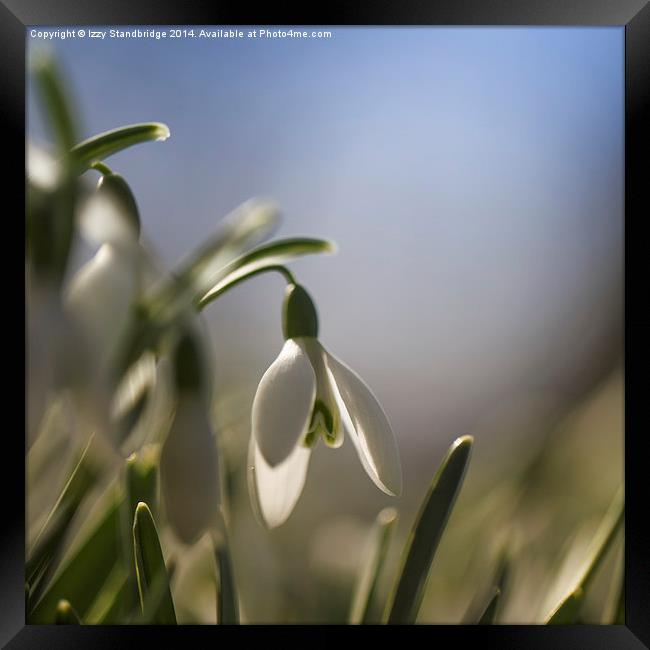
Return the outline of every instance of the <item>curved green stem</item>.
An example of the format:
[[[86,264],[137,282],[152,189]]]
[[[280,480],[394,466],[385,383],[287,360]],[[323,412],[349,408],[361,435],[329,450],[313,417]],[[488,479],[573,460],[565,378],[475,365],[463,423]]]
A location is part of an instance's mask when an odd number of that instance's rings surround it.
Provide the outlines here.
[[[205,297],[200,299],[196,303],[196,309],[201,310],[211,303],[230,289],[247,280],[257,275],[267,272],[278,272],[283,276],[288,284],[296,284],[296,280],[292,273],[285,266],[279,265],[270,265],[260,268],[253,269],[249,272],[238,277],[229,283]]]
[[[89,166],[104,175],[110,175],[115,173],[110,169],[104,162],[96,161]]]

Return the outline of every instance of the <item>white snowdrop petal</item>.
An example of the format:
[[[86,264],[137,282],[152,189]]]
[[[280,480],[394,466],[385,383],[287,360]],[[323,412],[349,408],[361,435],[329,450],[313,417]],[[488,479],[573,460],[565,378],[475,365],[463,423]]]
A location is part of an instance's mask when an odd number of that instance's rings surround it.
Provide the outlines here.
[[[370,477],[381,490],[392,496],[400,496],[402,489],[402,474],[399,453],[395,437],[387,417],[377,399],[369,388],[356,373],[325,350],[327,365],[331,374],[331,379],[336,388],[335,393],[342,402],[340,406],[341,415],[364,468]]]
[[[115,197],[108,193],[95,191],[84,198],[80,203],[77,216],[80,229],[85,239],[96,244],[110,243],[128,246],[134,243],[137,238],[133,225],[124,213],[124,208]]]
[[[193,397],[183,397],[180,401],[169,432],[162,448],[160,462],[160,473],[162,493],[168,518],[179,538],[187,543],[192,543],[215,521],[219,508],[219,471],[216,445],[206,410],[200,399]]]
[[[136,259],[134,251],[118,249],[110,244],[104,244],[90,261],[81,268],[71,281],[67,294],[66,306],[88,339],[96,354],[104,359],[110,356],[128,321],[130,306],[136,291]]]
[[[290,339],[285,342],[280,354],[262,377],[255,396],[252,409],[252,433],[258,444],[260,451],[269,466],[275,466],[285,460],[306,433],[311,417],[316,391],[315,375],[308,357],[294,341]]]
[[[265,460],[254,437],[251,437],[248,465],[248,479],[250,496],[253,508],[257,515],[268,528],[274,528],[281,525],[287,520],[294,508],[303,490],[312,449],[298,444],[281,464],[271,467]]]

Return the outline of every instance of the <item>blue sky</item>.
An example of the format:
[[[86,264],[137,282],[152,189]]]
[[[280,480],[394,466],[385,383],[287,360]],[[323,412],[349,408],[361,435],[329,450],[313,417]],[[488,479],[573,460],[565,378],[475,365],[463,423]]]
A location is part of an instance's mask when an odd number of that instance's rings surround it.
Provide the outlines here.
[[[212,231],[219,218],[253,195],[276,199],[284,212],[281,235],[317,235],[337,240],[338,256],[300,260],[293,267],[319,304],[323,342],[364,376],[379,395],[406,446],[412,440],[443,439],[470,430],[495,406],[540,392],[561,399],[582,387],[595,363],[619,343],[622,301],[624,36],[622,28],[335,28],[328,40],[67,40],[54,43],[76,96],[84,137],[122,124],[153,120],[168,123],[172,136],[167,142],[144,145],[113,157],[110,164],[129,180],[139,201],[146,237],[167,264],[175,263]],[[252,386],[279,350],[281,281],[264,277],[228,296],[207,316],[214,338],[220,381]],[[29,96],[29,136],[44,141],[43,127]]]

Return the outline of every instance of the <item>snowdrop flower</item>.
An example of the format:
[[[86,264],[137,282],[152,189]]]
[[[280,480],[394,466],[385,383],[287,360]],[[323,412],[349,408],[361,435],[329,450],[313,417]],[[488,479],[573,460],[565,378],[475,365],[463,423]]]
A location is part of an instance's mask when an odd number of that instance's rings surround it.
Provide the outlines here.
[[[99,180],[97,190],[91,197],[81,214],[81,228],[91,239],[102,243],[94,257],[81,268],[71,280],[66,297],[66,306],[82,333],[99,366],[104,367],[116,352],[117,346],[128,325],[131,306],[137,292],[139,259],[138,238],[140,224],[137,206],[128,186],[119,174],[106,173]]]
[[[209,420],[205,394],[205,375],[197,342],[193,335],[186,333],[181,338],[176,347],[174,355],[174,380],[177,397],[177,403],[171,426],[161,451],[160,464],[160,476],[163,499],[168,520],[179,539],[188,544],[195,542],[216,520],[219,513],[220,495],[219,470],[215,437]]]
[[[399,496],[402,488],[402,475],[397,444],[387,417],[375,396],[358,375],[324,348],[317,338],[318,324],[315,307],[308,293],[300,285],[290,284],[285,295],[283,322],[285,343],[279,355],[262,377],[255,396],[252,411],[252,433],[249,451],[249,486],[254,507],[267,526],[272,528],[280,525],[289,517],[302,491],[311,453],[320,436],[329,447],[338,448],[344,441],[344,431],[354,444],[362,466],[379,489],[392,496]]]

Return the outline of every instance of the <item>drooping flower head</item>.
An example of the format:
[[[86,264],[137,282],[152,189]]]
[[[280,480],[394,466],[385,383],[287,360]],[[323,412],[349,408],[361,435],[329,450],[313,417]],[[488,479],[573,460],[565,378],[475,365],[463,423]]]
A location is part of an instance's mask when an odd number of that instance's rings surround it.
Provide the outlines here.
[[[346,433],[355,447],[362,465],[376,486],[389,495],[398,496],[402,488],[402,476],[397,443],[388,419],[376,397],[356,373],[326,350],[318,339],[318,320],[315,307],[307,291],[301,285],[291,284],[287,287],[283,308],[283,330],[285,343],[278,357],[263,375],[255,395],[252,412],[252,433],[249,454],[249,486],[254,506],[266,525],[272,528],[280,525],[289,517],[302,491],[312,450],[321,438],[328,447],[340,448]]]
[[[176,345],[173,356],[174,387],[176,395],[176,407],[170,429],[163,445],[160,460],[160,473],[162,494],[168,519],[177,537],[187,544],[193,543],[216,522],[219,511],[220,499],[219,467],[215,437],[210,421],[205,393],[206,379],[200,346],[195,334],[188,332],[182,335]]]

